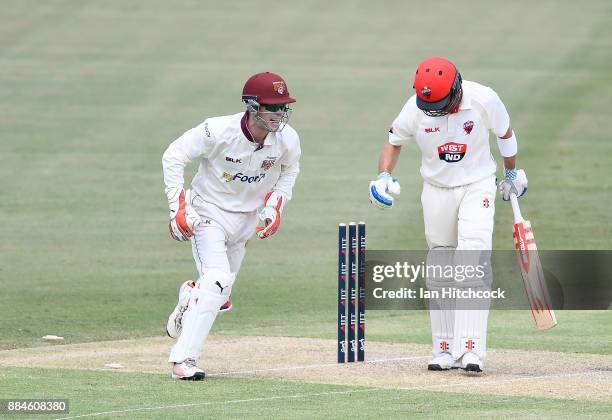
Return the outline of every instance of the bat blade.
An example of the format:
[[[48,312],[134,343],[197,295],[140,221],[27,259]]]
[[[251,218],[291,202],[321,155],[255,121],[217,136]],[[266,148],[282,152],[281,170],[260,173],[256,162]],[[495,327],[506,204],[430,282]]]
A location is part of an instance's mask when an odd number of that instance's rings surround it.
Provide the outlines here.
[[[542,267],[537,250],[534,234],[530,222],[526,220],[514,223],[514,232],[515,246],[517,250],[517,256],[522,275],[524,285],[531,310],[537,328],[544,330],[552,328],[558,324],[553,310]]]

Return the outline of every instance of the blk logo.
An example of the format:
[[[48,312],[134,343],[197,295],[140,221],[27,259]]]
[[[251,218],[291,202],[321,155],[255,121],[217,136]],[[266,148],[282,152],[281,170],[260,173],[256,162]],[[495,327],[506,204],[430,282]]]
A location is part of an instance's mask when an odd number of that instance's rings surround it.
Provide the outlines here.
[[[431,133],[440,132],[440,127],[429,127],[424,129],[425,133]]]
[[[490,206],[490,202],[488,198],[485,198],[483,201],[483,205],[485,208],[489,208]]]
[[[242,162],[242,160],[240,159],[230,157],[226,157],[225,159],[226,161],[238,164],[241,164]]]

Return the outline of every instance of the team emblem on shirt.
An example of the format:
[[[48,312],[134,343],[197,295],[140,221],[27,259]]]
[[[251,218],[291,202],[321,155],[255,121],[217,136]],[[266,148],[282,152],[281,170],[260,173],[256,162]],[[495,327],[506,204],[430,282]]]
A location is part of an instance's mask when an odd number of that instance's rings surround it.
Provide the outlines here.
[[[262,161],[261,168],[261,169],[265,171],[269,170],[272,166],[274,166],[276,160],[276,156],[272,158],[266,159]]]
[[[469,135],[471,132],[473,128],[474,124],[474,122],[470,120],[464,123],[463,126],[465,133]]]
[[[438,153],[440,160],[450,163],[458,162],[462,160],[467,150],[467,144],[463,144],[454,142],[448,142],[438,147]]]
[[[283,95],[286,89],[285,86],[284,82],[280,81],[275,81],[277,82],[272,82],[273,86],[273,90],[277,92],[278,94]]]

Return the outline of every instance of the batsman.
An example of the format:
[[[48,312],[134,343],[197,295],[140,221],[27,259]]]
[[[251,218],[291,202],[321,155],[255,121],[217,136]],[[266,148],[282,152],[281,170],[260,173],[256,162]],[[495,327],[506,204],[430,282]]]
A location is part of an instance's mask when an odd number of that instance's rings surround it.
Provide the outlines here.
[[[170,210],[169,230],[172,238],[178,241],[190,241],[193,256],[199,277],[196,282],[186,280],[179,289],[179,300],[167,323],[168,336],[177,339],[169,357],[173,379],[202,380],[206,374],[197,365],[205,342],[218,313],[231,309],[230,295],[244,256],[247,241],[255,232],[262,240],[277,233],[285,204],[291,199],[293,187],[299,172],[300,144],[297,132],[287,124],[291,111],[288,105],[294,102],[282,77],[270,72],[256,74],[249,78],[243,88],[242,97],[246,110],[237,114],[210,118],[186,132],[169,145],[162,158],[165,189]],[[191,183],[191,190],[185,190],[184,168],[190,161],[198,161],[199,168]]]
[[[475,82],[464,80],[454,64],[446,58],[432,57],[420,63],[414,76],[414,94],[408,100],[393,122],[379,159],[377,180],[371,182],[369,188],[370,201],[379,208],[388,209],[394,205],[394,195],[400,195],[400,183],[391,174],[397,163],[403,145],[415,141],[422,155],[420,172],[424,181],[421,199],[428,250],[427,265],[444,265],[456,263],[456,257],[461,252],[472,257],[475,264],[484,264],[486,268],[484,277],[465,285],[477,289],[490,289],[492,278],[490,264],[485,264],[490,256],[494,223],[496,180],[496,162],[490,151],[489,134],[494,133],[504,165],[504,176],[497,186],[503,199],[508,202],[512,193],[519,197],[527,191],[527,179],[524,171],[516,168],[517,138],[511,126],[507,110],[495,91]],[[458,301],[450,302],[430,302],[430,315],[434,357],[428,362],[428,369],[435,371],[461,368],[467,371],[481,372],[486,358],[487,325],[489,305],[475,310]],[[440,290],[455,280],[427,275],[426,282],[429,290]]]

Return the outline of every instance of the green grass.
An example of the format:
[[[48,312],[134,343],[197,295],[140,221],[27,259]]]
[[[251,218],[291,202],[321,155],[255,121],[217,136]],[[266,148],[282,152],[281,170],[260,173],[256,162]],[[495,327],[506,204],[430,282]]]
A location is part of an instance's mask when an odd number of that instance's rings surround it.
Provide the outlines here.
[[[517,418],[561,418],[572,412],[577,415],[604,418],[612,409],[612,404],[608,403],[538,398],[513,397],[451,393],[440,394],[434,390],[402,389],[382,389],[301,383],[289,381],[209,378],[205,383],[192,383],[169,381],[167,375],[135,374],[63,370],[25,369],[9,368],[0,373],[0,394],[13,398],[28,397],[66,398],[70,400],[70,416],[107,412],[102,418],[234,418],[330,418],[330,414],[354,418],[418,418],[468,416],[472,418],[510,417]],[[183,404],[188,406],[168,408]]]
[[[493,87],[505,101],[520,143],[519,166],[525,168],[530,180],[529,194],[522,201],[523,211],[536,227],[540,249],[610,249],[612,196],[609,104],[612,99],[612,5],[604,0],[581,3],[562,1],[494,3],[484,0],[411,4],[403,1],[297,2],[168,2],[167,1],[56,2],[0,1],[0,236],[0,349],[39,345],[44,334],[64,335],[67,343],[162,335],[166,317],[175,303],[178,284],[195,275],[189,245],[173,243],[167,235],[167,210],[161,174],[161,154],[172,140],[207,117],[241,111],[239,96],[244,82],[254,72],[270,70],[284,75],[297,102],[291,123],[302,136],[302,171],[278,235],[267,241],[252,240],[233,295],[235,309],[215,325],[216,333],[332,337],[335,330],[335,280],[336,224],[342,221],[367,220],[370,249],[424,249],[417,147],[405,146],[396,173],[402,183],[402,194],[392,212],[380,212],[367,202],[366,184],[376,175],[377,157],[389,125],[411,93],[413,68],[428,55],[446,55],[457,63],[464,77]],[[545,333],[534,330],[528,312],[493,313],[488,342],[499,347],[609,354],[611,312],[560,312],[560,326]],[[425,313],[370,313],[367,334],[374,340],[427,343],[429,323]],[[108,400],[92,398],[91,409],[132,406],[128,400],[110,405],[112,384],[96,383],[97,373],[32,371],[37,379],[21,395],[35,395],[69,377],[93,390],[102,385]],[[510,249],[511,208],[498,200],[494,248]],[[523,414],[524,400],[493,398],[480,415]],[[400,391],[368,396],[369,404],[428,413],[426,404],[404,407]],[[311,404],[324,413],[337,414],[350,403],[344,397],[291,402],[300,411]],[[173,400],[166,381],[155,377],[159,402]],[[256,405],[263,414],[278,415],[284,402]],[[451,411],[465,407],[458,396],[447,396]],[[225,408],[224,415],[238,416],[247,405]],[[83,392],[75,401],[83,411],[89,400]],[[577,405],[566,401],[568,413],[582,413]],[[215,385],[230,389],[234,381],[215,381]],[[556,413],[547,401],[541,413]],[[304,390],[333,388],[303,384]],[[225,392],[219,399],[236,398]]]

